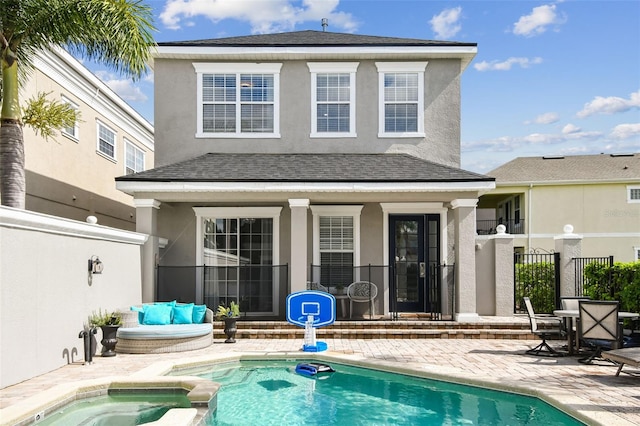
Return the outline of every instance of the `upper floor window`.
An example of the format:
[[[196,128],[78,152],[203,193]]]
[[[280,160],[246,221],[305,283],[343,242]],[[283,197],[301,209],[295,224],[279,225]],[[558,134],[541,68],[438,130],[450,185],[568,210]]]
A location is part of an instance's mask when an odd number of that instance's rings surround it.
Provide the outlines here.
[[[144,171],[145,155],[144,151],[143,151],[136,146],[130,142],[125,140],[126,141],[125,145],[126,149],[125,156],[125,174],[131,174],[139,172]]]
[[[424,137],[424,71],[428,62],[375,62],[379,75],[379,137]]]
[[[97,124],[97,146],[98,152],[112,159],[116,159],[116,132],[111,129],[102,123],[98,121]]]
[[[79,140],[79,129],[78,120],[76,120],[73,126],[67,127],[62,128],[62,134],[68,136],[77,141]],[[79,108],[77,104],[62,95],[62,103],[67,104],[71,108],[76,111],[77,115]]]
[[[630,203],[640,203],[640,186],[627,186],[627,202]]]
[[[357,63],[307,63],[311,74],[311,96],[312,100],[311,111],[311,137],[356,137],[355,124],[355,88]]]
[[[255,64],[235,63],[214,64],[210,63],[193,63],[197,76],[197,137],[239,137],[248,138],[279,137],[279,74],[282,63]]]

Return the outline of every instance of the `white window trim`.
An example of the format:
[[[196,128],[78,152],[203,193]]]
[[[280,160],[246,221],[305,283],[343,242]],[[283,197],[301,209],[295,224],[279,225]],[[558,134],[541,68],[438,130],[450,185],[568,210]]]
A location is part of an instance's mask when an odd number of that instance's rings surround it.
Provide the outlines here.
[[[124,165],[124,173],[126,176],[127,172],[127,147],[132,147],[135,151],[139,151],[142,155],[143,159],[143,167],[141,171],[147,170],[146,169],[146,152],[135,144],[126,138],[124,138],[125,146]],[[140,172],[138,171],[134,171],[134,173]]]
[[[74,135],[67,133],[64,128],[61,130],[61,134],[66,137],[76,142],[79,142],[79,133],[80,131],[79,122],[76,118],[74,125]],[[79,105],[63,95],[61,95],[61,99],[62,103],[69,105],[79,114]]]
[[[96,152],[103,157],[117,163],[117,153],[118,155],[117,147],[118,133],[111,128],[111,127],[107,125],[103,122],[96,118]],[[100,150],[100,135],[99,131],[101,126],[103,126],[114,134],[114,153],[112,157],[105,153]]]
[[[279,95],[280,91],[280,70],[283,63],[203,63],[197,62],[192,64],[196,72],[197,78],[197,130],[195,136],[197,138],[280,138],[279,114],[280,108],[280,99]],[[272,133],[242,133],[239,126],[234,133],[225,133],[203,132],[203,110],[202,87],[202,78],[203,74],[216,74],[249,74],[254,73],[273,74],[274,78],[274,127]]]
[[[203,267],[204,251],[204,242],[202,237],[204,234],[204,220],[210,218],[228,218],[232,217],[255,218],[271,218],[273,222],[273,228],[272,265],[280,265],[279,255],[280,251],[280,215],[283,207],[193,207],[196,217],[196,263],[200,262]],[[274,280],[274,285],[272,290],[273,306],[272,315],[277,315],[279,311],[279,280]],[[203,295],[203,289],[202,275],[198,273],[196,281],[196,295]],[[198,303],[204,302],[199,299]]]
[[[428,62],[375,62],[379,74],[378,104],[378,109],[379,113],[378,120],[379,126],[378,137],[383,138],[398,138],[421,137],[425,137],[424,128],[424,74]],[[385,132],[384,85],[384,77],[385,73],[418,73],[418,132]]]
[[[363,205],[310,205],[313,217],[313,265],[320,265],[320,217],[333,216],[349,216],[353,217],[354,249],[354,267],[360,266],[360,218]]]
[[[634,249],[634,261],[639,261],[640,259],[640,246],[635,246]]]
[[[628,185],[627,188],[627,203],[640,203],[640,199],[631,199],[631,190],[633,189],[640,190],[640,185]]]
[[[356,128],[356,73],[359,63],[357,62],[339,63],[309,62],[307,65],[311,74],[311,138],[352,138],[357,137]],[[349,73],[350,77],[350,86],[349,113],[350,115],[349,132],[317,132],[317,73],[340,73],[342,74]]]

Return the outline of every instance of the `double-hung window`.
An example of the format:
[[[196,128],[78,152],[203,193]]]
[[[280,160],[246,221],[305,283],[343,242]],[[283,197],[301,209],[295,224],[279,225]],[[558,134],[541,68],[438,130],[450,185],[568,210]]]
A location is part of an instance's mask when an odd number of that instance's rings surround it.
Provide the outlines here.
[[[97,148],[98,152],[111,159],[115,160],[116,156],[116,132],[111,129],[104,124],[98,121],[97,124]]]
[[[144,170],[145,155],[143,151],[133,144],[125,139],[125,145],[126,149],[125,156],[125,174],[131,174],[140,172]]]
[[[379,76],[379,137],[424,137],[424,74],[427,62],[376,62]]]
[[[355,102],[356,98],[355,94],[356,72],[359,63],[320,63],[312,62],[307,64],[311,74],[311,137],[356,137],[355,122]]]
[[[79,126],[77,118],[72,126],[62,128],[62,134],[67,136],[71,138],[76,141],[80,140],[79,139]],[[62,103],[67,105],[76,112],[77,116],[79,113],[79,108],[77,104],[62,95]]]
[[[637,186],[633,185],[631,186],[627,186],[627,202],[630,203],[640,203],[640,186]]]
[[[210,63],[193,63],[197,76],[197,137],[230,137],[253,138],[279,137],[279,74],[282,63],[255,64],[235,63],[214,64]]]
[[[319,271],[314,267],[312,281],[329,288],[341,286],[345,288],[351,283],[358,279],[356,270],[359,265],[360,241],[360,213],[363,206],[311,206],[314,221],[313,260],[314,265],[320,266]]]

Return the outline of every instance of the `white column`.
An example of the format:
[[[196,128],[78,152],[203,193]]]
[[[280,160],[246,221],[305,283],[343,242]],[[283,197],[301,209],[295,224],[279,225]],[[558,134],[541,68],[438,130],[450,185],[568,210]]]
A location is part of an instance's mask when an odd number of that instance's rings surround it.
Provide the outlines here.
[[[454,242],[454,249],[456,261],[455,273],[456,309],[456,321],[477,321],[479,318],[477,311],[475,252],[476,208],[478,199],[456,199],[451,202],[451,207],[454,212],[455,233]]]
[[[568,224],[563,227],[564,234],[554,237],[555,251],[560,254],[560,297],[572,296],[576,296],[575,291],[575,268],[572,259],[581,257],[581,242],[583,237],[573,233],[574,229],[572,225]]]
[[[497,225],[497,234],[491,237],[494,242],[494,269],[495,291],[495,316],[513,316],[514,308],[514,279],[513,266],[514,236],[505,233],[506,227],[503,225]]]
[[[159,250],[159,240],[157,228],[157,213],[161,203],[153,199],[134,199],[134,204],[136,208],[136,231],[147,234],[149,237],[143,247],[142,254],[142,275],[141,279],[142,285],[142,302],[146,303],[155,301],[156,291],[156,269]]]
[[[291,251],[290,274],[291,280],[291,293],[306,290],[307,274],[307,269],[309,265],[307,254],[308,249],[307,242],[307,232],[308,234],[307,220],[309,204],[309,199],[288,199],[291,212],[291,243],[290,247]]]

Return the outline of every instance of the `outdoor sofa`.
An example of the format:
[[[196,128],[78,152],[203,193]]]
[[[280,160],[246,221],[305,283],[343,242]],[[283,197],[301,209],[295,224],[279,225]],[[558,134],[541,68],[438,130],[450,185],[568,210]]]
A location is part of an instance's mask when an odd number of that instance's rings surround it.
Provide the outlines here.
[[[195,350],[210,346],[213,342],[213,327],[214,313],[204,305],[185,304],[172,301],[132,306],[130,310],[122,310],[123,318],[123,326],[118,329],[117,334],[116,352],[135,354],[177,352]]]

